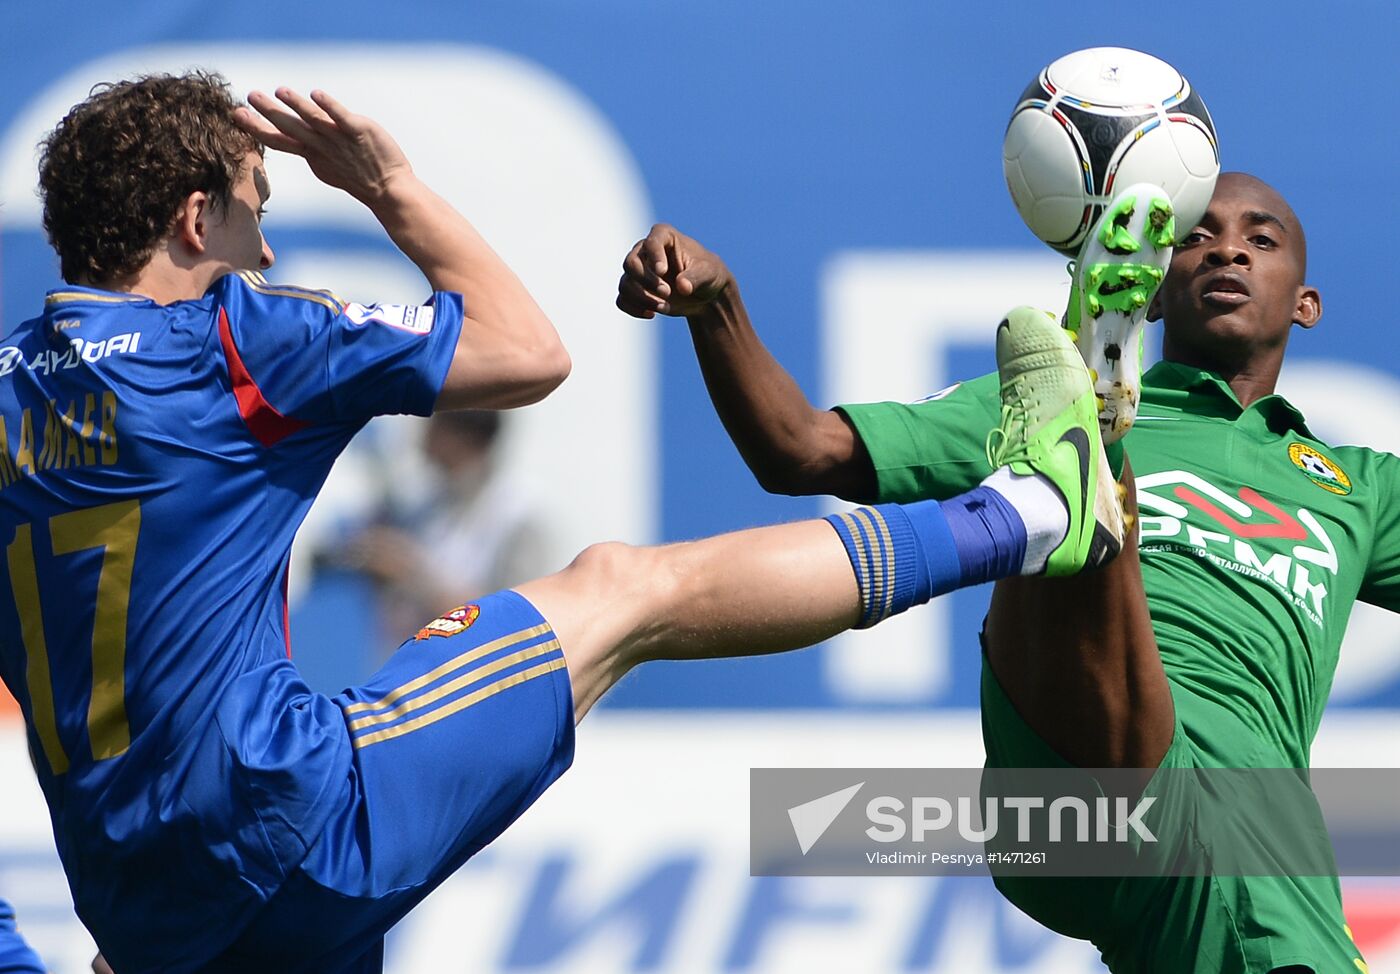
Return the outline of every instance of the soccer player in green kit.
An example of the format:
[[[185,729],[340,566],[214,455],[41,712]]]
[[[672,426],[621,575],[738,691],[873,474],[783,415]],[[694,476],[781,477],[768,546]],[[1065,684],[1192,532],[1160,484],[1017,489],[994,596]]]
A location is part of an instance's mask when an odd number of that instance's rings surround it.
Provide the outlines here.
[[[1156,768],[1304,768],[1330,686],[1350,608],[1356,599],[1400,609],[1400,506],[1388,502],[1400,489],[1400,459],[1370,449],[1329,446],[1311,434],[1301,413],[1274,392],[1291,329],[1316,325],[1322,299],[1306,282],[1306,243],[1301,223],[1281,195],[1253,175],[1222,174],[1207,212],[1177,245],[1160,291],[1132,317],[1163,320],[1163,360],[1142,377],[1141,407],[1125,449],[1133,461],[1121,478],[1138,504],[1140,537],[1104,569],[1068,579],[1012,578],[997,583],[984,632],[983,721],[989,764],[996,767],[1142,768],[1144,784]],[[986,476],[985,440],[999,418],[995,375],[967,382],[933,401],[815,408],[756,337],[733,277],[720,259],[669,226],[658,226],[627,256],[618,306],[639,317],[685,315],[712,400],[745,460],[768,491],[884,502],[951,496]],[[1057,932],[1093,941],[1117,974],[1293,974],[1367,971],[1345,927],[1336,877],[1239,877],[1219,875],[1096,880],[998,877],[998,887],[1022,909]],[[1082,274],[1071,301],[1082,301]]]

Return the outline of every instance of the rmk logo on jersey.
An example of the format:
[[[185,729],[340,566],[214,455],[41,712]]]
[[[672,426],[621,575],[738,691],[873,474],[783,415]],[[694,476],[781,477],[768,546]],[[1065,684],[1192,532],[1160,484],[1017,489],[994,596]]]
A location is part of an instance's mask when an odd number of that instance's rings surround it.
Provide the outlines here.
[[[1315,623],[1321,626],[1328,589],[1321,577],[1323,571],[1336,575],[1339,569],[1337,549],[1317,517],[1303,507],[1291,515],[1249,487],[1241,487],[1236,495],[1229,494],[1194,473],[1174,470],[1142,475],[1136,479],[1143,549],[1160,550],[1187,545],[1219,566],[1275,585]],[[1265,542],[1277,549],[1281,543],[1288,550],[1268,552]],[[1201,528],[1202,516],[1218,529]]]

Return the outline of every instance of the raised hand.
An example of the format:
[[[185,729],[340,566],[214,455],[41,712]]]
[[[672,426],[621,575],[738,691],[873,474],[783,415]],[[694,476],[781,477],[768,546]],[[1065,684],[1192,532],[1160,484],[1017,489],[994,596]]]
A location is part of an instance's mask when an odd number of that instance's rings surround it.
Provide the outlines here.
[[[397,177],[413,174],[411,166],[397,143],[381,125],[366,116],[353,114],[324,91],[313,90],[309,98],[287,87],[278,87],[275,99],[260,91],[252,91],[247,98],[252,108],[239,107],[234,114],[238,124],[268,147],[303,157],[316,177],[328,185],[344,190],[368,206],[385,196],[388,185]]]
[[[729,270],[719,257],[668,224],[658,224],[630,250],[623,264],[624,272],[619,282],[618,308],[635,317],[649,319],[657,314],[683,316],[695,314],[713,301],[734,282]]]

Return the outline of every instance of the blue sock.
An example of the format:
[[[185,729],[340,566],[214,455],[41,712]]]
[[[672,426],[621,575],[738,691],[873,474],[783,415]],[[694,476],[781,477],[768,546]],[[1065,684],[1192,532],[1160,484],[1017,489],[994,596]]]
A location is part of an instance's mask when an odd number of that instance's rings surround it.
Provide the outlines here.
[[[1028,539],[1026,527],[1020,514],[995,490],[986,486],[981,486],[940,504],[952,534],[962,570],[961,586],[969,586],[1020,574],[1026,558]]]
[[[939,595],[967,586],[1020,573],[1025,557],[1028,537],[1020,516],[995,490],[981,486],[947,502],[925,501],[907,505],[880,505],[826,517],[843,541],[860,588],[862,613],[858,628],[866,628]]]

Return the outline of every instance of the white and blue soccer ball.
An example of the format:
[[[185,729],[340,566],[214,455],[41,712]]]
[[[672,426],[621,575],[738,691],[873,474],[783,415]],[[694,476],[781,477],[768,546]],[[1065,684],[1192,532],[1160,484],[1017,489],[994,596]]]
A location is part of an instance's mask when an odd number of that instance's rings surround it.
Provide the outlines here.
[[[1172,198],[1178,233],[1184,235],[1200,220],[1209,202],[1220,168],[1216,132],[1205,104],[1180,72],[1156,57],[1130,49],[1103,47],[1072,52],[1042,70],[1021,95],[1006,130],[1003,151],[1005,178],[1020,216],[1038,238],[1066,255],[1074,255],[1117,188],[1144,182],[1159,186]]]

